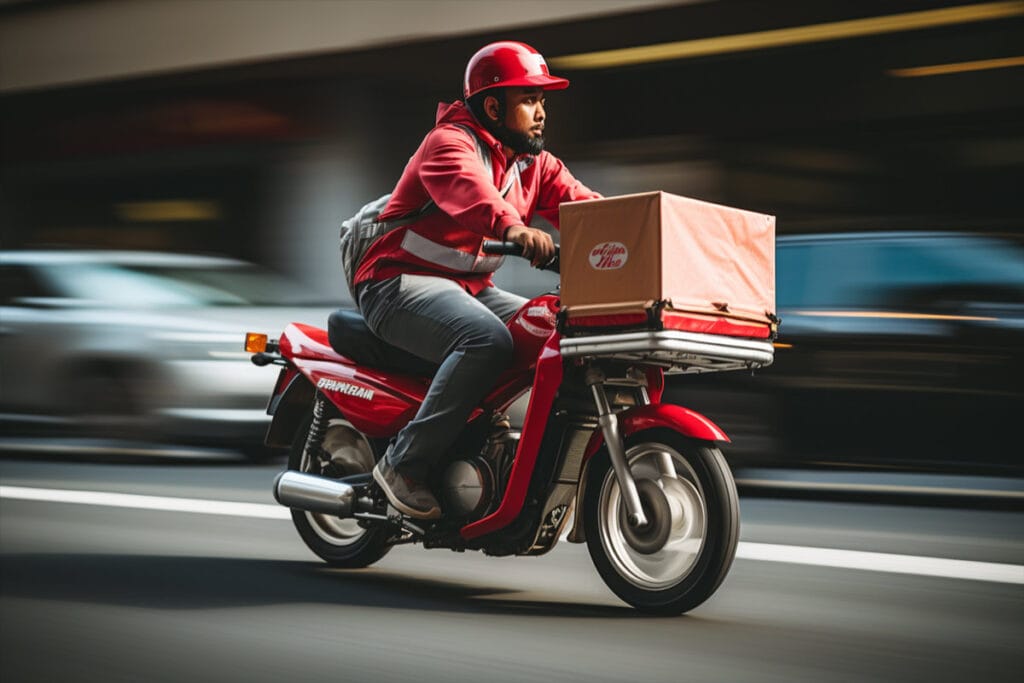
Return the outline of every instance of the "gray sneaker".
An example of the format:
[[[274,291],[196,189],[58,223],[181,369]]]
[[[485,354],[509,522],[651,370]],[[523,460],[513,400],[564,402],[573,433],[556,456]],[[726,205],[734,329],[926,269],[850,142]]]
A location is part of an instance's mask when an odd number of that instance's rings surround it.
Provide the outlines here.
[[[435,519],[440,517],[441,511],[436,499],[426,486],[402,474],[387,463],[386,456],[377,463],[373,471],[373,477],[393,506],[404,514],[417,519]]]

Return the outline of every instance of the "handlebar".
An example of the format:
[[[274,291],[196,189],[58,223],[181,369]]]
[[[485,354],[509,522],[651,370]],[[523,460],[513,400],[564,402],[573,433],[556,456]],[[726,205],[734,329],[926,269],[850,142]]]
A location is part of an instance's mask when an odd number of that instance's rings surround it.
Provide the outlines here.
[[[482,247],[483,254],[494,255],[501,255],[522,256],[523,248],[519,243],[485,240]],[[560,245],[555,244],[555,254],[549,262],[540,267],[541,270],[546,270],[552,272],[559,273],[560,259]]]
[[[484,240],[482,252],[489,255],[503,255],[522,256],[523,247],[517,243],[513,242],[508,242]]]

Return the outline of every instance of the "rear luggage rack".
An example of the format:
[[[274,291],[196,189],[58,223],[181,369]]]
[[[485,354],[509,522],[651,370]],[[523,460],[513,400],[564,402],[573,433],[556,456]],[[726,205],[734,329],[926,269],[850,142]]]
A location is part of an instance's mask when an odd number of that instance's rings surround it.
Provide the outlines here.
[[[564,357],[597,357],[639,362],[662,366],[670,373],[699,373],[758,368],[771,365],[774,355],[774,347],[769,341],[669,330],[618,333],[583,337],[563,338],[560,343],[561,353]]]

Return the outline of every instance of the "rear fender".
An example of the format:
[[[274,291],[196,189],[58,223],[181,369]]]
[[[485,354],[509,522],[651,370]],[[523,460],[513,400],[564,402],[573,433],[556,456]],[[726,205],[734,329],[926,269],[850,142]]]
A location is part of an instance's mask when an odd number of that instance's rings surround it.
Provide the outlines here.
[[[700,440],[730,442],[729,438],[724,431],[703,415],[682,406],[658,403],[634,407],[617,414],[621,433],[624,439],[635,433],[652,428],[666,428],[671,429],[691,438]],[[589,460],[604,444],[604,435],[599,427],[593,433],[587,445],[584,455],[584,461]]]
[[[295,373],[290,379],[282,392],[273,398],[272,408],[273,417],[265,439],[265,444],[270,447],[287,448],[293,443],[295,435],[306,416],[310,413],[315,394],[315,390],[310,380],[300,373]]]

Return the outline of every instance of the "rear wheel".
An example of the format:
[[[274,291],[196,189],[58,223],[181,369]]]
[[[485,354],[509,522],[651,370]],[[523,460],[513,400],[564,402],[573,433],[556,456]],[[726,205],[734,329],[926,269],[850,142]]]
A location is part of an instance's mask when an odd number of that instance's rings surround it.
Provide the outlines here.
[[[291,514],[294,525],[305,543],[313,552],[333,566],[348,568],[366,567],[381,559],[391,548],[385,529],[376,527],[364,528],[356,519],[342,519],[330,515],[292,509]],[[312,454],[304,454],[305,444],[311,423],[311,417],[298,432],[289,452],[288,469],[301,471],[336,479],[371,471],[375,463],[372,449],[363,435],[342,419],[329,419],[322,447]]]
[[[649,525],[638,530],[627,525],[624,502],[606,448],[599,452],[589,466],[584,501],[584,520],[588,549],[600,574],[613,593],[640,610],[662,614],[680,614],[698,606],[714,593],[728,572],[734,557],[739,533],[739,504],[733,477],[720,451],[710,443],[693,440],[666,428],[639,432],[625,441],[626,455]]]

